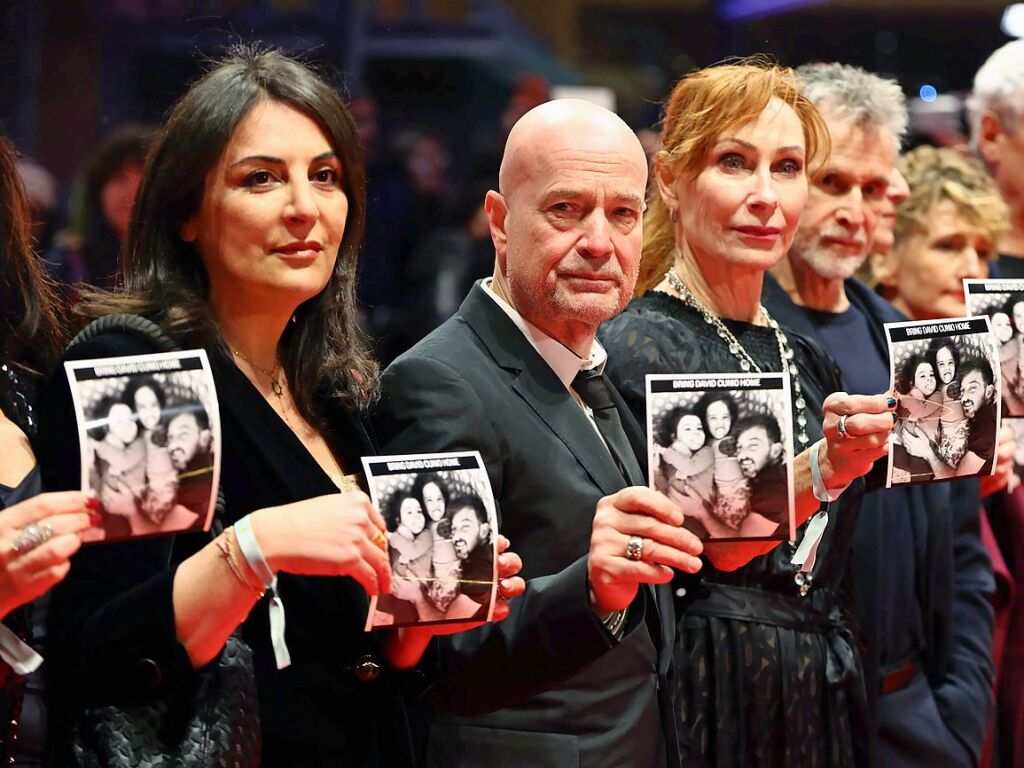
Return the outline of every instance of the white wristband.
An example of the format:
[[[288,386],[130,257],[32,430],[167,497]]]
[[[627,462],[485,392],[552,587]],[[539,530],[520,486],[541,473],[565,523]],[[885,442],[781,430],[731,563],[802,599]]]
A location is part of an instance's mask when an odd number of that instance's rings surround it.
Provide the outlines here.
[[[36,670],[43,662],[43,658],[33,649],[24,642],[12,631],[4,625],[0,623],[0,656],[17,674],[25,676]]]
[[[824,437],[811,447],[809,456],[812,481],[812,491],[816,499],[825,503],[836,501],[849,486],[849,483],[840,487],[826,488],[820,468],[819,453],[821,445],[825,442]]]
[[[291,661],[285,638],[285,614],[283,604],[276,590],[277,584],[277,577],[267,562],[252,529],[250,517],[246,515],[234,524],[235,536],[248,565],[263,584],[270,596],[268,609],[272,647],[274,651],[277,668],[282,669],[290,666]]]

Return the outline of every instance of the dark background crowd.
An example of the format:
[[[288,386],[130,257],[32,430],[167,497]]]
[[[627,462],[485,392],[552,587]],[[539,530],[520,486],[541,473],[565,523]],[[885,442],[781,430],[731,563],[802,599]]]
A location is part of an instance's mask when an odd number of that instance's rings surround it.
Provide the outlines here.
[[[23,156],[21,171],[35,211],[37,247],[71,302],[78,282],[108,286],[149,138],[173,101],[203,69],[204,61],[231,42],[258,38],[325,67],[348,99],[367,152],[368,226],[360,271],[359,297],[380,361],[387,363],[455,311],[473,280],[492,272],[493,252],[481,206],[485,191],[494,187],[505,135],[522,113],[569,88],[595,86],[653,152],[660,100],[681,74],[731,56],[763,51],[787,65],[838,59],[898,80],[911,100],[911,146],[922,141],[951,146],[965,141],[962,100],[979,65],[1008,38],[999,25],[1005,4],[998,0],[866,2],[847,0],[565,0],[555,3],[524,0],[82,0],[12,0],[0,7],[0,51],[5,75],[0,82],[0,122]]]

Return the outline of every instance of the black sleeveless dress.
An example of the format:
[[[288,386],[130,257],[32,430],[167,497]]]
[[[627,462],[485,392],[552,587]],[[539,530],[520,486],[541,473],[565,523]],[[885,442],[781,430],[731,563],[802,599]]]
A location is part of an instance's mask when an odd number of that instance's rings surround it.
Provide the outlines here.
[[[848,580],[850,544],[856,523],[861,487],[858,481],[832,507],[828,526],[817,553],[811,589],[802,597],[790,559],[796,547],[786,542],[734,572],[718,571],[706,559],[700,580],[677,578],[678,621],[675,655],[675,690],[685,764],[722,768],[797,766],[804,768],[842,768],[858,764],[856,726],[862,717],[863,685],[849,603]],[[670,295],[653,291],[633,300],[624,312],[603,326],[599,337],[609,354],[606,371],[641,424],[645,424],[645,374],[654,373],[742,372],[738,360],[698,312]],[[821,438],[821,405],[828,394],[841,388],[834,363],[815,343],[788,332],[806,404],[807,432],[812,444]],[[726,320],[726,324],[763,372],[782,370],[777,340],[772,329]]]

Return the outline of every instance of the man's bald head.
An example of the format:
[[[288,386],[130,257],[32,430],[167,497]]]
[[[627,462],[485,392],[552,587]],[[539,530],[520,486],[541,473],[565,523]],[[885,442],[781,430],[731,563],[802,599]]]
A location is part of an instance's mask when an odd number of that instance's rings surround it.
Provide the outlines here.
[[[587,355],[599,324],[623,309],[635,288],[642,241],[642,217],[647,179],[647,159],[639,141],[626,124],[612,112],[589,102],[568,99],[549,102],[530,110],[513,126],[507,141],[499,178],[499,192],[489,192],[485,204],[497,258],[493,288],[516,308],[524,318],[581,355]]]
[[[614,147],[627,158],[631,157],[646,168],[647,160],[643,148],[633,131],[618,115],[594,103],[578,99],[557,99],[542,104],[532,109],[516,122],[508,136],[499,173],[499,192],[508,198],[523,180],[543,171],[551,156],[569,148],[585,152],[590,148],[602,152]]]

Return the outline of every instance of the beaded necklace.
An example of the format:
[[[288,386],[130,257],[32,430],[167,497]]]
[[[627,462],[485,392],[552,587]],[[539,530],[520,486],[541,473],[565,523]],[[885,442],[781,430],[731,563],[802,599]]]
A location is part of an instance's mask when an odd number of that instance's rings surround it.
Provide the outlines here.
[[[715,315],[703,304],[698,300],[672,267],[665,273],[665,278],[684,303],[698,311],[706,323],[712,326],[718,335],[727,345],[729,351],[739,362],[741,369],[745,372],[754,371],[761,373],[761,369],[720,318]],[[761,316],[766,324],[775,333],[784,374],[788,372],[792,386],[796,411],[797,440],[800,444],[801,450],[808,447],[810,440],[806,430],[807,420],[804,411],[806,406],[795,362],[795,355],[788,343],[788,339],[776,321],[769,314],[763,305],[759,305]]]

